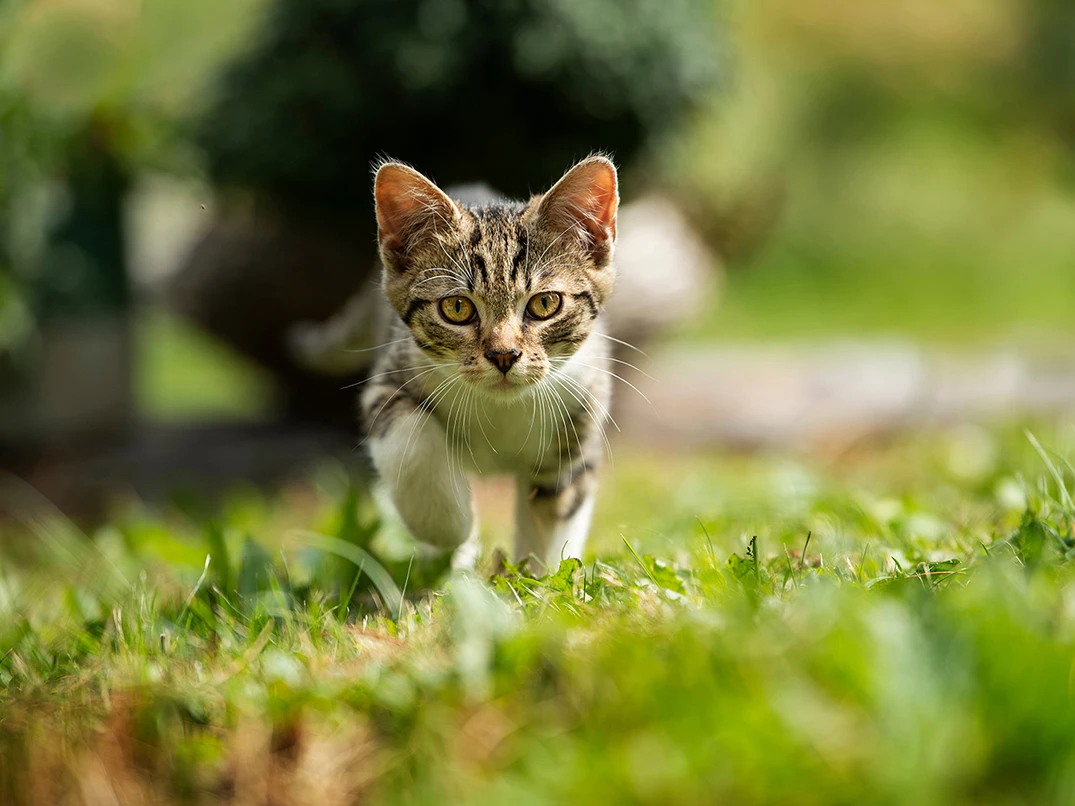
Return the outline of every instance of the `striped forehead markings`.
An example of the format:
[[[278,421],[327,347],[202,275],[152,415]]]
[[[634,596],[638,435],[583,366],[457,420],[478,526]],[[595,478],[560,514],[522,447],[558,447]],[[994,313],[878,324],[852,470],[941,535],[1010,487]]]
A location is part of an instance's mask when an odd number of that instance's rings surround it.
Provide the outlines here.
[[[474,252],[471,256],[471,260],[474,267],[480,277],[483,284],[488,286],[489,280],[485,258],[478,252]]]
[[[483,233],[479,216],[475,214],[473,216],[473,226],[470,235],[470,244],[472,247],[476,246],[482,241]]]
[[[523,265],[529,250],[528,247],[528,237],[525,229],[521,225],[517,235],[518,245],[515,254],[512,259],[511,276],[513,284],[518,284],[520,269]],[[527,274],[529,286],[529,270]]]
[[[479,281],[487,287],[503,284],[505,292],[510,286],[517,286],[527,253],[526,228],[521,219],[522,208],[518,209],[502,206],[470,208],[473,224],[469,239],[472,250],[468,256]]]

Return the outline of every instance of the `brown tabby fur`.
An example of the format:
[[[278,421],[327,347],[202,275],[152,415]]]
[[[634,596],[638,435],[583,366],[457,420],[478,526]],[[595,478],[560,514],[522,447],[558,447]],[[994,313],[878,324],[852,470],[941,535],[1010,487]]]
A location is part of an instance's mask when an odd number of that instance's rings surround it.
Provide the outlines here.
[[[380,167],[375,184],[384,293],[395,315],[382,340],[388,344],[374,365],[371,380],[360,399],[374,463],[404,524],[420,543],[452,551],[476,534],[464,471],[514,474],[518,481],[518,557],[534,555],[548,562],[582,551],[595,488],[595,474],[607,445],[603,428],[607,415],[611,375],[600,315],[614,284],[613,252],[617,196],[615,168],[600,155],[581,162],[547,193],[520,204],[501,200],[474,204],[451,199],[419,173],[396,162]],[[440,299],[464,296],[477,308],[473,323],[450,323],[440,311]],[[546,320],[527,314],[527,300],[544,293],[560,294],[560,311]],[[490,356],[510,352],[518,358],[503,372]]]

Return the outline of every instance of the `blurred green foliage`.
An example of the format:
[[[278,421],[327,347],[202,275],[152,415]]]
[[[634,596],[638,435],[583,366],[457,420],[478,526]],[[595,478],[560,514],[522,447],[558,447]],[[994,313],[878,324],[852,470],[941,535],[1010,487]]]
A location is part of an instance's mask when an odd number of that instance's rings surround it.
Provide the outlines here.
[[[27,264],[57,202],[50,180],[64,177],[71,144],[91,130],[105,133],[108,146],[131,170],[207,171],[214,182],[368,226],[369,162],[382,153],[415,161],[444,182],[483,179],[519,196],[543,185],[574,158],[599,147],[642,169],[626,177],[657,182],[688,208],[732,270],[725,307],[692,328],[701,337],[892,330],[967,341],[1071,330],[1075,201],[1075,12],[1066,0],[1003,0],[866,4],[849,9],[835,0],[722,3],[705,0],[568,2],[564,0],[353,0],[132,3],[128,0],[38,3],[9,0],[0,16],[0,268]],[[27,306],[16,301],[10,276],[0,283],[0,340],[25,331]]]
[[[728,88],[669,155],[674,187],[728,259],[732,270],[727,313],[719,310],[700,328],[708,335],[886,331],[971,340],[1008,338],[1021,332],[1071,330],[1070,304],[1075,295],[1075,153],[1071,112],[1075,107],[1075,20],[1070,3],[1043,0],[934,3],[927,0],[848,7],[832,0],[802,3],[776,1],[736,5],[728,20],[736,70]]]
[[[187,119],[199,105],[216,66],[246,42],[261,0],[241,0],[223,5],[206,0],[135,3],[124,0],[40,3],[12,0],[0,7],[0,354],[16,353],[30,337],[34,319],[28,312],[39,306],[54,308],[43,296],[65,296],[64,305],[92,304],[93,296],[107,296],[112,302],[124,296],[122,244],[110,242],[121,235],[117,218],[126,176],[141,170],[166,168],[188,172],[197,166],[183,132]],[[80,255],[83,278],[64,278],[63,257],[47,251],[50,240],[84,246],[95,239],[107,241],[98,253]]]
[[[222,5],[206,0],[144,4],[120,0],[104,0],[96,3],[62,2],[43,3],[15,0],[4,5],[0,37],[0,99],[4,100],[6,148],[22,148],[47,169],[55,170],[62,165],[63,149],[83,134],[92,121],[108,127],[115,151],[142,166],[152,163],[160,143],[174,137],[183,119],[200,107],[206,86],[220,64],[248,41],[262,0],[246,0]],[[8,132],[10,110],[20,110],[22,124]]]
[[[593,150],[607,150],[625,164],[666,135],[712,91],[719,65],[718,23],[711,0],[589,0],[276,0],[256,46],[223,75],[213,107],[204,119],[200,140],[207,152],[212,178],[223,185],[254,189],[290,205],[338,212],[368,207],[371,164],[383,154],[416,163],[442,183],[483,181],[520,198],[556,179],[569,164]]]

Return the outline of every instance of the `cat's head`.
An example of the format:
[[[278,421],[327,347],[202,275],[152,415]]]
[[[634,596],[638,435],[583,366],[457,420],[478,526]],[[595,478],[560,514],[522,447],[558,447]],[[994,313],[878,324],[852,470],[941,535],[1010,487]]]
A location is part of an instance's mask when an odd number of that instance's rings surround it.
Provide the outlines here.
[[[385,294],[430,362],[456,369],[464,380],[494,396],[512,397],[532,388],[578,350],[589,335],[614,283],[613,259],[618,201],[616,168],[606,157],[592,156],[575,165],[549,191],[526,202],[470,207],[450,198],[431,181],[407,165],[391,162],[381,165],[375,177],[375,195]]]

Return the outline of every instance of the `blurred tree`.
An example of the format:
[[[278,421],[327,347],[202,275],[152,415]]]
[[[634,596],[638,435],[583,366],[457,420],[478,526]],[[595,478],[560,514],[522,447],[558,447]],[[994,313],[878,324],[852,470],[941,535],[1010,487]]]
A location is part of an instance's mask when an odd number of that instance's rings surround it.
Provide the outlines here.
[[[239,48],[259,0],[238,0],[221,9],[213,0],[163,0],[145,5],[134,0],[102,0],[98,2],[9,0],[0,9],[0,445],[101,436],[125,428],[129,419],[128,285],[123,207],[131,173],[150,164],[174,165],[183,163],[180,122],[198,100],[205,80],[222,58]]]
[[[221,82],[217,101],[199,128],[213,178],[221,184],[249,188],[307,208],[367,209],[372,161],[383,154],[415,162],[442,183],[482,180],[513,196],[524,196],[559,177],[566,165],[596,149],[609,151],[626,164],[678,126],[685,112],[709,94],[717,71],[716,23],[711,0],[281,0],[270,14],[260,44],[232,67]]]
[[[1057,167],[1075,164],[1075,5],[1069,0],[905,0],[899,3],[847,3],[842,0],[767,0],[729,5],[728,19],[735,71],[729,84],[698,119],[693,132],[677,141],[672,173],[681,198],[734,266],[776,265],[810,283],[822,279],[840,289],[864,276],[890,274],[898,288],[913,288],[907,271],[951,276],[953,289],[989,274],[1013,276],[1013,262],[999,257],[1029,254],[1037,243],[1069,241],[1044,208],[1060,206]]]
[[[1031,92],[1020,95],[1024,114],[1043,113],[1058,137],[1066,146],[1068,157],[1067,181],[1075,186],[1075,5],[1069,0],[1031,0],[1028,10],[1027,36],[1024,44],[1026,73],[1024,80]]]

